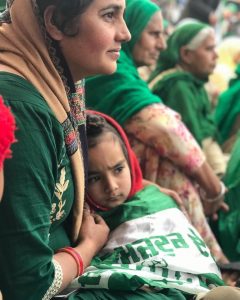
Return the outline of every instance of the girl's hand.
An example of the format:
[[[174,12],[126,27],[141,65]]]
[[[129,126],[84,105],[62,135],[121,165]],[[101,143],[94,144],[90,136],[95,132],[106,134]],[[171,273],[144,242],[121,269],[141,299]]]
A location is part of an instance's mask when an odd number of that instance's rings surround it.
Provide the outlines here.
[[[94,255],[104,246],[107,241],[109,233],[109,228],[101,216],[91,212],[89,209],[84,209],[83,218],[82,224],[80,232],[79,237],[80,244],[85,243],[86,243],[90,246],[94,253],[92,254]]]

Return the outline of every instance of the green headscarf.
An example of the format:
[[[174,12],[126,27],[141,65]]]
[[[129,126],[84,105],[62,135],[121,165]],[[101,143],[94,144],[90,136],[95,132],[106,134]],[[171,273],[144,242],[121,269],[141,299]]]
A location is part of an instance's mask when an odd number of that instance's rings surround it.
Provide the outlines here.
[[[154,78],[160,73],[164,71],[172,68],[176,66],[176,65],[180,60],[180,50],[182,46],[188,45],[195,36],[206,27],[210,27],[207,24],[196,21],[192,21],[178,27],[169,37],[167,41],[167,46],[165,50],[161,52],[160,56],[158,60],[156,68],[151,75],[149,81],[150,81]]]
[[[149,0],[127,0],[126,3],[126,9],[124,18],[128,28],[131,34],[131,40],[127,43],[123,44],[122,49],[130,55],[134,47],[134,46],[141,36],[141,34],[144,30],[154,13],[160,9],[157,5]]]
[[[149,0],[127,0],[125,16],[126,23],[132,36],[132,40],[123,45],[120,57],[117,63],[117,71],[111,75],[107,75],[95,76],[86,80],[86,103],[88,107],[105,113],[112,116],[115,119],[122,125],[129,118],[143,108],[153,103],[158,103],[162,101],[158,97],[153,95],[144,81],[140,77],[137,70],[137,67],[133,59],[132,54],[133,49],[139,38],[154,14],[161,9],[157,5]]]

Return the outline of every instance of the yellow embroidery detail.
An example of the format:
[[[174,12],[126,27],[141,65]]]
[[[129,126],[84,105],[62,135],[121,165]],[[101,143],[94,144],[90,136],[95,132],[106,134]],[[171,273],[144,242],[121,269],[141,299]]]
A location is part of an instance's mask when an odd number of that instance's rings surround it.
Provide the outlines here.
[[[67,200],[63,200],[63,195],[64,193],[67,189],[69,184],[69,180],[65,180],[66,175],[66,171],[64,167],[63,169],[62,167],[60,177],[60,182],[56,184],[54,193],[59,201],[58,200],[58,204],[54,203],[52,204],[52,208],[50,216],[51,223],[52,223],[57,220],[60,220],[63,216],[65,212],[64,208],[66,201]]]

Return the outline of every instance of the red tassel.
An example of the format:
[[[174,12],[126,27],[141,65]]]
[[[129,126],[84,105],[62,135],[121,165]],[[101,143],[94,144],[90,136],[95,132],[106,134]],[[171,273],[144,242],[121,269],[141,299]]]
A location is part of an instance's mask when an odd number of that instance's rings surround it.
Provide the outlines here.
[[[3,99],[0,95],[0,167],[1,169],[5,159],[11,157],[12,153],[10,149],[11,144],[16,141],[14,133],[16,129],[16,126],[15,119],[10,109],[4,104]]]

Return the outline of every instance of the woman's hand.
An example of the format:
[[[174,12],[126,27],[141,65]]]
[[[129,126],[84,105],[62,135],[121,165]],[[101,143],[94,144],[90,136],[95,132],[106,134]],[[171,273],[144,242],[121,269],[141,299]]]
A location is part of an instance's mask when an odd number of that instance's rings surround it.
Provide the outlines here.
[[[89,209],[84,209],[82,225],[80,231],[79,237],[79,241],[78,245],[73,250],[77,251],[82,258],[83,264],[84,269],[90,265],[92,259],[102,247],[103,247],[107,240],[109,232],[109,229],[104,220],[99,216],[91,213]],[[60,263],[63,274],[63,279],[60,291],[67,287],[72,280],[77,277],[78,271],[76,262],[74,258],[69,253],[59,252],[54,255],[54,259]]]
[[[205,192],[200,188],[199,192],[201,197],[204,210],[206,216],[210,216],[213,220],[217,220],[218,219],[218,215],[217,213],[219,209],[220,209],[227,212],[229,209],[228,205],[224,202],[224,197],[227,191],[227,189],[225,185],[221,180],[220,183],[220,190],[218,194],[214,198],[208,197],[207,196]]]
[[[173,190],[169,190],[171,189],[164,188],[160,186],[155,183],[152,182],[145,179],[143,179],[143,187],[147,186],[148,185],[153,185],[157,187],[161,192],[169,196],[173,199],[174,199],[177,204],[179,208],[184,214],[187,218],[189,221],[189,217],[185,208],[182,200],[178,194]]]
[[[202,202],[203,206],[205,215],[211,217],[215,222],[218,218],[218,213],[217,215],[218,210],[222,210],[226,212],[229,211],[229,207],[224,201],[213,203],[207,202],[205,201]]]

